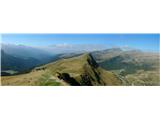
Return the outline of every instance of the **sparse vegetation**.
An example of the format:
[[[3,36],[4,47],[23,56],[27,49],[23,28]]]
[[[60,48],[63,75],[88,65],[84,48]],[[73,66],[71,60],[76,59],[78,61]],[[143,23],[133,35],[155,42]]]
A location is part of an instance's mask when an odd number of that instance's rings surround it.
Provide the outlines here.
[[[159,71],[143,71],[144,70],[137,72],[138,73],[128,75],[125,77],[127,82],[127,85],[136,85],[151,86],[156,86],[160,85],[160,78]]]
[[[61,84],[62,83],[58,82],[54,79],[52,79],[52,77],[50,73],[44,73],[43,75],[42,73],[42,77],[41,75],[37,82],[37,85],[42,86],[60,86]]]

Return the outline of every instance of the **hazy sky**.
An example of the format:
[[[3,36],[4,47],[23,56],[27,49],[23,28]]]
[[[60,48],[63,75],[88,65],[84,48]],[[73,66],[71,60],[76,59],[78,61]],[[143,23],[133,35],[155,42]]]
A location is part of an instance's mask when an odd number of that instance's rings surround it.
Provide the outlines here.
[[[160,41],[159,38],[159,34],[2,34],[1,37],[3,43],[19,44],[23,45],[34,46],[48,46],[58,44],[58,45],[77,44],[86,44],[88,45],[93,44],[97,44],[104,45],[107,47],[127,47],[139,49],[147,51],[159,51],[159,45]]]

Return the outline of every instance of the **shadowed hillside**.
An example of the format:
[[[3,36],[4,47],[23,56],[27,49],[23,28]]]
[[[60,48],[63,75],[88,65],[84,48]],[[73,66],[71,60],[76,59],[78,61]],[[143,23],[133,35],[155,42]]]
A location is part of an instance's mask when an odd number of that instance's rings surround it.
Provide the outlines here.
[[[28,70],[34,67],[40,63],[37,59],[33,58],[28,58],[24,59],[16,57],[6,53],[2,50],[1,51],[1,75],[8,75],[15,74],[19,72],[23,72]]]

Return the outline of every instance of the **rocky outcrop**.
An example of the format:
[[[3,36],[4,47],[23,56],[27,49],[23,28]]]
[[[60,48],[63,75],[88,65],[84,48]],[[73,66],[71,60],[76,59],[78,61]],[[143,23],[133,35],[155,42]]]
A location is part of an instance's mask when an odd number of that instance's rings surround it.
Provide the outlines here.
[[[69,77],[71,76],[67,73],[58,73],[57,71],[57,77],[61,80],[63,80],[69,84],[73,86],[79,86],[80,85],[73,77]]]

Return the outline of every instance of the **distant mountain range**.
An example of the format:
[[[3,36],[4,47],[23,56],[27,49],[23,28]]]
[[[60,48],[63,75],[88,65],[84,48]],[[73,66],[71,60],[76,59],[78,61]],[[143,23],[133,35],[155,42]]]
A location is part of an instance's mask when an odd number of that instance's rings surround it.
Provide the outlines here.
[[[15,71],[15,73],[17,73],[21,71],[25,71],[29,69],[38,65],[38,63],[39,63],[41,62],[34,58],[21,58],[10,55],[6,53],[2,50],[1,51],[1,74],[4,75],[9,75],[9,72],[7,71]]]
[[[23,45],[7,44],[2,43],[1,45],[1,49],[6,53],[16,57],[23,58],[34,58],[39,60],[42,61],[46,58],[48,58],[54,55],[50,52],[50,53],[40,48],[36,47],[32,47]]]
[[[92,52],[92,54],[97,62],[101,65],[100,66],[107,70],[118,70],[122,69],[125,70],[126,74],[133,73],[134,73],[138,70],[143,70],[147,71],[148,70],[152,70],[159,69],[159,55],[158,53],[144,52],[143,52],[139,50],[133,50],[125,51],[119,48],[112,48],[114,49],[109,49],[102,51]]]
[[[54,59],[54,55],[49,53],[44,50],[37,48],[26,46],[21,45],[7,44],[1,44],[1,75],[8,75],[11,73],[9,72],[17,74],[19,73],[23,73],[28,71],[34,67],[40,65],[45,64],[53,60]]]
[[[57,53],[52,51],[50,52],[43,49],[30,47],[20,45],[2,45],[1,52],[1,76],[7,76],[2,78],[4,85],[160,85],[160,77],[159,72],[160,68],[159,57],[160,59],[159,53],[144,52],[139,50],[134,49],[130,50],[124,50],[120,48],[113,48],[102,50],[85,52],[74,51],[76,52]],[[8,75],[16,75],[13,77]],[[8,81],[12,79],[12,82]]]

